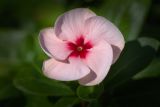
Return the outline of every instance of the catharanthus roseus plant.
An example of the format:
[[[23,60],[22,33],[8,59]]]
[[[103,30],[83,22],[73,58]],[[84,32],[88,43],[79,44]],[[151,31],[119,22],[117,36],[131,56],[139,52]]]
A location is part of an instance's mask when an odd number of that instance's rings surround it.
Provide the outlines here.
[[[41,31],[39,39],[41,46],[46,54],[51,58],[43,63],[43,71],[46,76],[52,79],[66,81],[78,80],[80,84],[88,86],[100,84],[107,74],[109,70],[111,65],[117,60],[124,46],[124,39],[121,33],[116,26],[106,19],[104,17],[98,16],[90,10],[85,8],[77,8],[79,9],[74,9],[65,13],[58,18],[55,24],[55,28],[47,28]]]

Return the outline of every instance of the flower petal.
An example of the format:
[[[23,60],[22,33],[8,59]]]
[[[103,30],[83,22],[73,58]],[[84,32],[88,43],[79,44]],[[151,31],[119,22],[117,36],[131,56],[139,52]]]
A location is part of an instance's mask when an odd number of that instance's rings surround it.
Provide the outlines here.
[[[84,32],[84,24],[85,20],[91,17],[95,16],[97,15],[90,10],[86,8],[78,8],[67,12],[59,17],[57,21],[56,20],[55,29],[56,35],[58,35],[61,39],[66,40],[76,40],[74,39],[78,36],[80,36],[84,34],[83,30]]]
[[[87,75],[90,71],[90,70],[87,66],[83,64],[81,60],[77,58],[70,58],[69,61],[71,63],[65,63],[54,60],[56,59],[51,59],[44,62],[43,67],[44,74],[48,77],[52,79],[58,80],[67,81],[77,80]]]
[[[85,60],[85,63],[89,66],[92,71],[88,75],[81,79],[79,81],[80,84],[88,86],[95,85],[99,84],[106,76],[109,70],[112,63],[113,56],[112,47],[105,41],[100,41],[96,46],[92,48],[92,49],[88,55]]]
[[[92,40],[92,41],[96,42],[103,38],[105,40],[110,44],[111,44],[111,45],[113,49],[113,64],[116,61],[119,56],[121,52],[124,47],[125,42],[122,34],[115,25],[114,26],[111,22],[104,18],[100,16],[95,16],[93,17],[92,17],[87,20],[86,20],[85,24],[86,28],[85,28],[88,35],[87,34],[87,38]]]
[[[51,57],[53,56],[57,59],[60,60],[64,60],[68,57],[71,52],[71,51],[68,50],[67,47],[66,43],[62,41],[55,36],[54,29],[52,28],[48,28],[43,30],[40,32],[39,41],[40,39],[40,44],[45,53]]]

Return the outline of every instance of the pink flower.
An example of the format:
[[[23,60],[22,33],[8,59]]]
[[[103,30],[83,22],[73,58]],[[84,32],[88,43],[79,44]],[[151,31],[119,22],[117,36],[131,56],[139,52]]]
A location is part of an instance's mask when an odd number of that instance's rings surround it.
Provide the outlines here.
[[[109,70],[111,65],[116,61],[120,54],[124,46],[124,39],[121,33],[116,26],[106,19],[102,17],[97,15],[88,9],[84,8],[77,8],[79,9],[74,9],[65,13],[58,18],[55,24],[55,28],[48,28],[41,31],[39,40],[42,48],[47,55],[52,58],[44,62],[43,67],[44,74],[48,77],[56,80],[67,81],[78,80],[80,84],[88,86],[95,85],[99,84],[106,76]]]

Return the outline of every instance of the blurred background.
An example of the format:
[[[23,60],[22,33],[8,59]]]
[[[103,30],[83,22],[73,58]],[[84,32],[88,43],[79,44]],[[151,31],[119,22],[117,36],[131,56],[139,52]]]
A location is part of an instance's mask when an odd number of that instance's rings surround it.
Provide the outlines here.
[[[0,0],[0,107],[160,107],[160,0]],[[77,7],[85,7],[89,8],[101,16],[105,17],[114,23],[122,32],[126,41],[126,45],[118,61],[112,66],[110,71],[105,80],[100,85],[89,87],[80,86],[77,82],[62,82],[49,79],[43,76],[41,68],[43,61],[48,58],[41,49],[38,42],[38,35],[40,30],[47,27],[54,26],[55,19],[64,12]]]

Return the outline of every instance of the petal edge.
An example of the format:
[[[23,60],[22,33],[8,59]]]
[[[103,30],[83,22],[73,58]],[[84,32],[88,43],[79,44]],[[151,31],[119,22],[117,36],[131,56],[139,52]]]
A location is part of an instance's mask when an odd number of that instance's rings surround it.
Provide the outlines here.
[[[61,40],[57,38],[54,32],[54,29],[52,28],[47,28],[43,30],[42,30],[39,35],[39,41],[41,46],[43,50],[49,57],[53,57],[59,60],[65,60],[71,52],[67,49],[67,47],[66,43]]]
[[[54,60],[56,59],[51,59],[46,61],[45,61],[43,65],[43,71],[46,76],[52,79],[64,81],[70,81],[77,80],[84,77],[85,76],[90,72],[90,69],[86,66],[79,60],[75,59],[70,59],[70,63],[65,63]]]
[[[91,49],[92,52],[90,52],[85,61],[85,62],[90,68],[94,73],[92,73],[84,78],[80,79],[79,82],[80,84],[88,86],[96,85],[103,81],[103,80],[106,76],[109,70],[112,63],[113,56],[113,52],[111,46],[105,41],[101,41],[97,44],[98,45],[94,47],[92,51]],[[96,76],[94,76],[94,74],[95,72]],[[86,80],[90,80],[91,81],[86,81]]]

